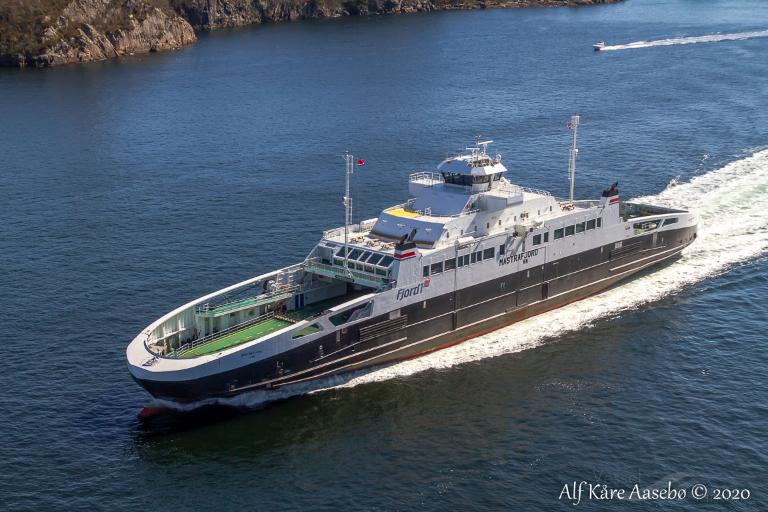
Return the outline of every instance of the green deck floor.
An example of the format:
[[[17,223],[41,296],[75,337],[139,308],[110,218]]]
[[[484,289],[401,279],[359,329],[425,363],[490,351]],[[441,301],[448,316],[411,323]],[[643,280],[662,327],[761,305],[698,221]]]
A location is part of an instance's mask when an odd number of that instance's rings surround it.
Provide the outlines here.
[[[191,349],[182,353],[179,357],[194,357],[214,353],[261,337],[284,328],[292,324],[291,322],[276,318],[271,318],[240,330]]]

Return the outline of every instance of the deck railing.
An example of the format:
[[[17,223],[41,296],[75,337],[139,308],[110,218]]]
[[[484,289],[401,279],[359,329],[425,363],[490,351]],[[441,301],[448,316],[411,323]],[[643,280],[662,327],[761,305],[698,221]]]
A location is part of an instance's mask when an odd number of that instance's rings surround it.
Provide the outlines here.
[[[274,317],[276,313],[272,312],[269,312],[265,314],[235,325],[228,328],[181,345],[165,355],[165,357],[172,358],[179,358],[186,352],[223,336],[238,331],[255,324]]]
[[[363,233],[371,230],[378,219],[374,218],[363,221],[357,224],[353,224],[348,227],[349,233]],[[323,232],[323,238],[326,239],[344,236],[344,227],[334,228]]]
[[[340,278],[346,277],[350,280],[380,289],[390,287],[390,282],[388,276],[384,276],[376,274],[371,274],[348,268],[341,267],[320,262],[319,258],[311,258],[304,261],[308,268],[315,269],[326,272]]]
[[[427,172],[419,172],[413,173],[409,175],[409,182],[419,183],[428,186],[435,186],[443,184],[444,180],[443,176],[439,173],[432,172],[426,171]]]
[[[236,311],[240,309],[244,309],[250,306],[255,306],[270,302],[274,299],[283,295],[292,295],[299,291],[300,287],[297,285],[277,285],[276,289],[263,294],[216,304],[204,303],[196,306],[196,314],[224,313],[228,311]]]

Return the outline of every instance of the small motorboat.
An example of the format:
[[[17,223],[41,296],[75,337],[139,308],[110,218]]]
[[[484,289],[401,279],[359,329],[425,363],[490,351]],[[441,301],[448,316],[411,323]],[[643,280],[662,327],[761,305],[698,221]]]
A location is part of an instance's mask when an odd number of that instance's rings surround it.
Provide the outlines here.
[[[602,41],[595,43],[593,46],[594,51],[600,51],[605,48],[606,44],[604,41]]]

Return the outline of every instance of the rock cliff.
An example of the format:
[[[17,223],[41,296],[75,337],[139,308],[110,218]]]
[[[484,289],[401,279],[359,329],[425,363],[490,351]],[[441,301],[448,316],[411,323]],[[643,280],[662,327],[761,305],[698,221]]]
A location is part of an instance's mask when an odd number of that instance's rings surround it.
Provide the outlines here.
[[[0,43],[0,64],[24,67],[29,66],[43,67],[78,62],[103,60],[129,54],[175,49],[195,41],[196,37],[194,31],[188,22],[171,10],[138,0],[75,0],[66,4],[59,10],[38,12],[39,19],[34,19],[34,11],[27,24],[12,25],[19,36],[14,40],[12,35],[4,35]],[[30,35],[25,31],[37,31]]]
[[[239,26],[257,23],[312,18],[326,18],[353,15],[392,14],[449,10],[492,8],[509,8],[539,6],[575,6],[614,3],[622,0],[174,0],[173,5],[175,10],[191,23],[197,29],[209,29]]]
[[[569,6],[615,3],[623,0],[0,0],[0,65],[25,67],[30,66],[43,67],[70,63],[103,60],[129,54],[175,49],[196,41],[194,29],[204,30],[278,21],[360,15],[406,13],[464,9]]]

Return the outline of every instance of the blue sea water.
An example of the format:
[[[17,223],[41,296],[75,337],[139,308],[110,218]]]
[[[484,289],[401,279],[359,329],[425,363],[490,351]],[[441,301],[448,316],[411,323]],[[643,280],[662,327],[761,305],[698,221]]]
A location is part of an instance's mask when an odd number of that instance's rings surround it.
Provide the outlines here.
[[[768,321],[768,38],[648,47],[595,53],[590,46],[601,39],[611,44],[768,29],[768,4],[761,1],[631,0],[618,5],[578,8],[493,10],[298,22],[203,34],[197,44],[179,51],[48,70],[0,70],[0,302],[3,307],[0,385],[0,510],[606,510],[617,506],[640,510],[766,510]],[[617,179],[624,197],[643,197],[700,211],[701,237],[682,260],[598,297],[425,358],[359,376],[344,385],[275,402],[252,396],[247,412],[198,416],[159,430],[143,428],[135,414],[153,400],[131,381],[125,363],[125,346],[143,327],[166,311],[205,293],[304,258],[323,230],[342,223],[343,150],[367,160],[352,182],[356,218],[369,218],[407,196],[407,173],[431,168],[447,154],[465,148],[477,134],[494,140],[514,182],[565,194],[569,138],[563,124],[577,111],[582,117],[576,197],[591,197]],[[564,485],[581,480],[617,487],[706,484],[710,493],[704,500],[609,502],[559,500]],[[714,488],[750,489],[750,499],[726,502],[711,499]]]

